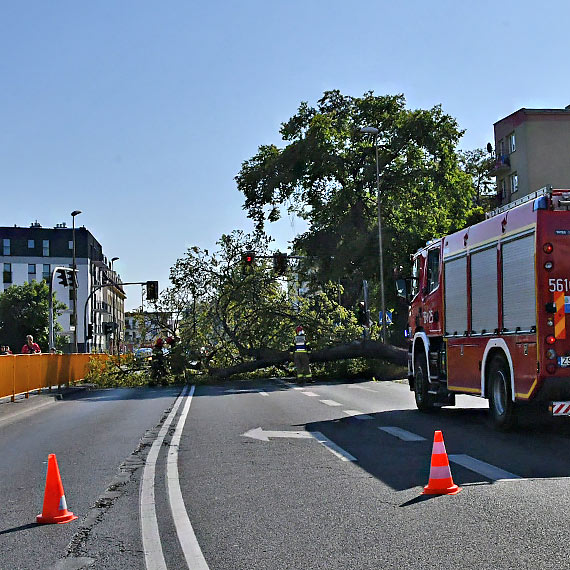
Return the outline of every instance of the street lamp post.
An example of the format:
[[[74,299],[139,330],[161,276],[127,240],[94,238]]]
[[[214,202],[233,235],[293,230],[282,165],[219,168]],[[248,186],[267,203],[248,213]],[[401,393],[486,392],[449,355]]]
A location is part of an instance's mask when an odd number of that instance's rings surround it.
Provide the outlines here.
[[[379,170],[378,147],[378,138],[379,130],[374,127],[364,127],[359,130],[364,134],[370,134],[374,136],[374,140],[376,163],[376,175],[377,197],[378,236],[379,242],[379,262],[380,278],[381,300],[382,322],[382,342],[386,343],[386,310],[384,288],[383,254],[382,233],[381,209],[380,192],[380,179]]]
[[[74,276],[73,279],[73,305],[72,309],[73,313],[74,327],[73,338],[74,352],[78,353],[77,324],[77,288],[75,284],[78,280],[76,270],[76,249],[75,226],[75,217],[83,212],[77,210],[71,211],[72,221],[72,240],[73,256],[72,267]]]
[[[111,259],[110,264],[111,274],[113,286],[111,287],[112,295],[112,312],[113,334],[113,349],[112,353],[118,353],[118,343],[116,327],[115,303],[115,299],[116,291],[115,292],[116,282],[115,277],[113,271],[113,263],[119,259],[119,257],[115,257]]]

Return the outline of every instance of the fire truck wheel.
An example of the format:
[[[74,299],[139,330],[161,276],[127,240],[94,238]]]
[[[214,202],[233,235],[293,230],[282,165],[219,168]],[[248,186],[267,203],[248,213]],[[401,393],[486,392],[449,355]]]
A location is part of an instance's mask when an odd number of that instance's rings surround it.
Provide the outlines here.
[[[416,355],[414,367],[414,389],[416,405],[419,411],[425,412],[428,411],[433,410],[433,403],[431,395],[428,392],[429,384],[426,359],[425,354],[421,353]]]
[[[496,355],[492,360],[489,367],[488,379],[489,399],[489,408],[494,425],[499,429],[505,430],[511,428],[515,418],[514,404],[512,400],[511,390],[510,373],[509,367],[504,357],[500,355]]]

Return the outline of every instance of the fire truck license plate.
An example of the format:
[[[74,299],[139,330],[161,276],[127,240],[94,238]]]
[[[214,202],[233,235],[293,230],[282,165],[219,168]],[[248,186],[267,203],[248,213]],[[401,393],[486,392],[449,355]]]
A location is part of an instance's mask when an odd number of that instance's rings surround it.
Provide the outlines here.
[[[561,367],[570,367],[570,356],[562,356],[558,358],[558,365]]]

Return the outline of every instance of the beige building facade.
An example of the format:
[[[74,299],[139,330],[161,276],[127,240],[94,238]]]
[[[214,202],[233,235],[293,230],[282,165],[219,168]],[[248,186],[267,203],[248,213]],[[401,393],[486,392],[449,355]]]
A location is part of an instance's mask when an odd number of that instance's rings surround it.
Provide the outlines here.
[[[546,186],[552,186],[556,188],[570,188],[570,106],[563,109],[530,109],[522,108],[494,124],[496,162],[492,175],[496,176],[498,201],[500,205],[511,202]]]

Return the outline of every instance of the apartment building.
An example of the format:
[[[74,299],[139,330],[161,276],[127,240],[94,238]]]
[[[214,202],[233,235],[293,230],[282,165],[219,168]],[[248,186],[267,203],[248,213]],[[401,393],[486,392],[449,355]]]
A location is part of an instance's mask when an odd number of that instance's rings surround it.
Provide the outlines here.
[[[120,279],[103,253],[101,245],[85,227],[75,228],[75,242],[78,288],[76,293],[77,303],[77,324],[73,318],[73,300],[75,292],[71,287],[65,287],[58,282],[57,278],[53,280],[53,289],[57,299],[69,307],[57,319],[63,330],[58,333],[66,338],[65,352],[73,351],[73,334],[76,329],[79,352],[104,352],[116,347],[124,332],[124,301],[126,297]],[[0,263],[3,269],[2,291],[13,285],[42,280],[49,281],[56,266],[73,267],[73,230],[64,223],[58,224],[53,228],[44,228],[36,221],[29,227],[0,227]],[[93,338],[85,343],[85,332],[93,328]],[[118,323],[115,333],[110,331],[113,327],[104,323]],[[106,287],[98,287],[105,283]]]
[[[495,150],[496,162],[491,175],[496,176],[498,201],[499,205],[509,203],[546,186],[552,186],[556,188],[570,188],[570,105],[562,109],[520,109],[494,124]]]

